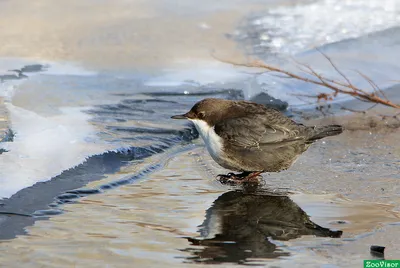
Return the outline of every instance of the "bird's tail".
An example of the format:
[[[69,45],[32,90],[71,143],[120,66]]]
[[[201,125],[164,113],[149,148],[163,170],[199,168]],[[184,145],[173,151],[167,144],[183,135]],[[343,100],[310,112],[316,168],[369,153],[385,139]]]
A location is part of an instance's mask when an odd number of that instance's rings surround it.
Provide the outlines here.
[[[328,125],[326,126],[314,127],[311,134],[309,139],[307,140],[310,142],[312,142],[316,140],[321,139],[325,137],[338,135],[339,134],[343,132],[343,127],[340,125]]]

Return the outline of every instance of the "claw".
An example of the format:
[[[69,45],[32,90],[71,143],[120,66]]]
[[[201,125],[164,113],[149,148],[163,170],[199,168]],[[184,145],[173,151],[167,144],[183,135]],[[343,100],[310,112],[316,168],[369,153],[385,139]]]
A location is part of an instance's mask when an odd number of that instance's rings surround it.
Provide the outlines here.
[[[259,176],[262,172],[255,172],[251,173],[247,172],[244,172],[240,174],[229,173],[225,175],[226,174],[221,174],[217,175],[218,178],[221,183],[226,184],[234,185],[246,183],[258,183],[259,181]]]
[[[220,182],[226,184],[236,184],[239,179],[240,181],[240,179],[236,174],[232,173],[227,173],[229,174],[220,174],[216,176],[218,177]]]

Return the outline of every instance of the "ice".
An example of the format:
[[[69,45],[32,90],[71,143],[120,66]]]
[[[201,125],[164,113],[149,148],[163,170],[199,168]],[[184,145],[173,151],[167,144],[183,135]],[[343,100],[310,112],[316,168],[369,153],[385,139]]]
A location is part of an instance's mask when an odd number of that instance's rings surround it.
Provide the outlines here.
[[[95,135],[95,131],[92,126],[88,123],[89,116],[82,112],[82,108],[64,108],[61,115],[50,117],[43,117],[30,111],[15,106],[11,104],[6,104],[15,134],[14,141],[0,144],[2,148],[8,151],[0,156],[0,198],[9,197],[20,189],[31,186],[37,182],[48,180],[64,171],[69,169],[85,161],[88,156],[102,153],[110,148],[110,146],[98,140]]]

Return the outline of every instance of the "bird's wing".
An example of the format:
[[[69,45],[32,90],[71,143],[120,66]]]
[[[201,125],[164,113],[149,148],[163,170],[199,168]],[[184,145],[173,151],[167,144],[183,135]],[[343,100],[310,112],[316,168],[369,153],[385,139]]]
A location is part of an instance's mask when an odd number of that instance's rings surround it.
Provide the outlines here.
[[[228,141],[232,145],[247,148],[252,148],[256,147],[260,148],[266,145],[282,145],[305,138],[302,131],[305,126],[297,124],[287,117],[281,114],[279,111],[273,111],[269,113],[252,114],[237,118],[233,118],[221,121],[216,124],[214,129],[217,134]]]

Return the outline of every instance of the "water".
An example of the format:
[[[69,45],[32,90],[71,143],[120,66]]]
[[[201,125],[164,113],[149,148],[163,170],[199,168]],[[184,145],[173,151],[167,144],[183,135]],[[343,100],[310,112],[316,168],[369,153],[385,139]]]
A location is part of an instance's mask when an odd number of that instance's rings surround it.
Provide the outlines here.
[[[72,2],[58,6],[46,1],[32,8],[36,11],[29,31],[22,31],[22,18],[30,9],[16,2],[18,13],[12,16],[6,12],[14,4],[2,1],[0,11],[12,26],[1,33],[15,43],[14,50],[7,46],[0,48],[0,55],[7,56],[0,60],[0,131],[5,134],[0,137],[0,211],[16,213],[0,216],[0,237],[8,255],[0,254],[0,262],[7,267],[31,265],[41,266],[124,267],[134,264],[141,268],[169,265],[186,267],[194,263],[271,265],[290,266],[294,263],[308,265],[340,264],[341,256],[351,251],[357,257],[349,259],[348,265],[359,265],[359,260],[370,258],[369,243],[387,243],[389,256],[396,256],[398,243],[391,238],[400,232],[394,223],[399,222],[398,160],[400,150],[392,145],[397,133],[372,134],[367,133],[349,134],[340,140],[331,139],[313,146],[289,171],[265,176],[266,182],[262,189],[239,190],[220,185],[215,179],[216,174],[225,173],[210,160],[193,126],[185,122],[170,120],[170,116],[186,111],[197,101],[206,97],[221,97],[231,99],[250,99],[263,91],[299,110],[308,105],[291,94],[295,92],[309,93],[321,90],[302,83],[278,78],[269,74],[255,76],[247,71],[217,62],[210,55],[210,51],[240,60],[249,55],[260,57],[295,71],[288,54],[333,77],[339,76],[312,47],[317,46],[327,53],[345,70],[357,69],[367,74],[384,88],[394,84],[400,67],[397,61],[399,32],[398,23],[398,4],[394,1],[347,1],[340,4],[329,1],[298,2],[260,1],[211,2],[200,9],[194,1],[180,1],[173,9],[171,1]],[[348,75],[356,85],[369,86],[358,74]],[[100,15],[108,9],[115,15],[107,19]],[[52,26],[51,22],[65,16],[64,23]]]

